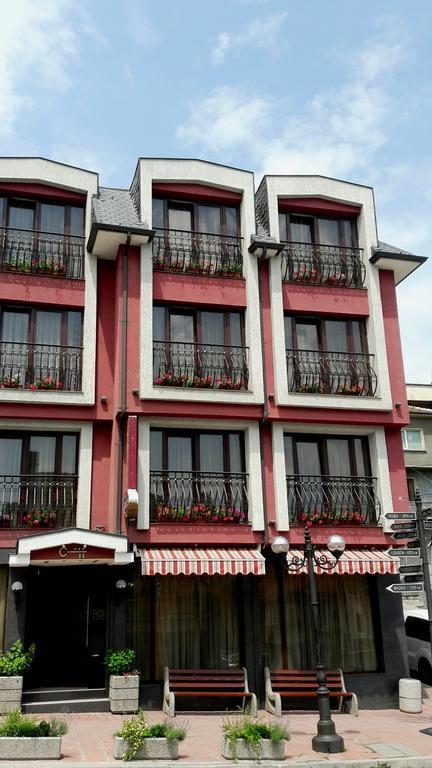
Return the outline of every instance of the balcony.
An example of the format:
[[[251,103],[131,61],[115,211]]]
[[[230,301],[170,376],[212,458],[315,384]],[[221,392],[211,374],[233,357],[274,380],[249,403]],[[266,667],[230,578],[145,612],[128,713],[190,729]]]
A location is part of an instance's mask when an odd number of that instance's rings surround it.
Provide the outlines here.
[[[84,279],[84,238],[77,236],[64,236],[51,233],[0,227],[0,271],[20,274],[43,275],[60,278]]]
[[[76,347],[41,344],[32,344],[3,341],[0,345],[0,389],[54,390],[76,392],[81,391],[81,375],[82,347]]]
[[[288,388],[290,392],[314,394],[328,394],[358,396],[374,396],[377,386],[377,377],[372,365],[374,356],[363,353],[348,353],[287,349],[286,354],[288,381]]]
[[[0,477],[0,528],[17,529],[28,528],[37,529],[74,527],[76,519],[76,505],[78,477],[73,475],[20,475],[16,476],[4,475]]]
[[[153,345],[153,360],[154,382],[155,386],[169,386],[239,391],[248,389],[248,369],[247,364],[248,348],[236,346],[206,345],[186,342],[165,342],[155,341]]]
[[[248,475],[243,473],[202,472],[189,471],[150,471],[150,522],[155,523],[227,524],[232,525],[247,523],[248,507],[247,484]]]
[[[380,514],[380,505],[375,492],[376,479],[372,477],[344,477],[324,475],[315,476],[309,475],[288,475],[286,478],[290,524],[298,525],[308,521],[328,525],[376,525]]]
[[[242,238],[238,237],[207,234],[188,231],[167,229],[158,229],[153,240],[153,269],[169,272],[229,278],[241,278],[243,261],[242,256]]]
[[[363,249],[357,248],[316,244],[312,245],[298,242],[287,242],[282,255],[282,280],[286,282],[305,284],[323,285],[330,287],[347,287],[360,288],[364,285],[365,273],[365,267],[363,261]]]

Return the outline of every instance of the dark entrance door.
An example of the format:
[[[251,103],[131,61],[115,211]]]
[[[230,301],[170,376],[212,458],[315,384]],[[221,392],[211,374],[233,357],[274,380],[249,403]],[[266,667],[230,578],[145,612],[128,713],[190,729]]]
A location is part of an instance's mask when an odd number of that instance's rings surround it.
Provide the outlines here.
[[[102,566],[89,567],[76,566],[72,567],[47,567],[35,569],[30,580],[29,598],[27,606],[27,643],[36,643],[36,656],[28,681],[29,687],[102,687],[106,684],[103,662],[106,647],[107,581],[106,567]]]

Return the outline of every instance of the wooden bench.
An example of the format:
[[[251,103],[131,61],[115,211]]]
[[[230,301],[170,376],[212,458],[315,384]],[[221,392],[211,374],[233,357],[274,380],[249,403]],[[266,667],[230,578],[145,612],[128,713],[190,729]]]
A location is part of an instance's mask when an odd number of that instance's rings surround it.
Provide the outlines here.
[[[227,669],[205,670],[199,669],[191,670],[171,669],[164,667],[164,676],[163,712],[171,717],[175,717],[175,697],[181,697],[198,698],[205,697],[209,698],[216,697],[230,698],[231,697],[243,699],[243,709],[247,699],[250,699],[250,710],[252,716],[257,717],[257,699],[255,694],[249,691],[247,672],[246,668],[238,669]]]
[[[279,718],[282,714],[282,699],[300,699],[313,698],[317,701],[317,690],[316,671],[288,669],[271,670],[266,666],[265,671],[265,709]],[[337,707],[339,711],[345,711],[358,716],[358,700],[355,693],[346,691],[342,669],[326,671],[326,684],[329,690],[331,703],[337,700]]]

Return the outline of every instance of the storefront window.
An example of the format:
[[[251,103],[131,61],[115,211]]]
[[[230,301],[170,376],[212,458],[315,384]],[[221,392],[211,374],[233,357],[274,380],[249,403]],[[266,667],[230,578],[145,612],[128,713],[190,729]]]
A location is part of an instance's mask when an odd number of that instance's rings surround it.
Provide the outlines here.
[[[345,576],[330,575],[317,578],[321,620],[321,638],[324,663],[327,668],[342,668],[344,672],[357,672],[376,671],[377,661],[371,603],[368,577],[359,575]],[[315,667],[315,653],[311,622],[307,575],[290,575],[284,572],[283,578],[284,612],[282,616],[279,605],[279,586],[273,569],[270,569],[263,583],[262,617],[263,639],[263,654],[267,665],[274,668],[285,667],[303,669],[310,669]]]

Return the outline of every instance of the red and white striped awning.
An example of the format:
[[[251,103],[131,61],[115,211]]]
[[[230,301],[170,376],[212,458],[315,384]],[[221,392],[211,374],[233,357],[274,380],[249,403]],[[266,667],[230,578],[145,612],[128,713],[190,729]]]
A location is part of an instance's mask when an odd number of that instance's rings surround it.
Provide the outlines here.
[[[362,549],[363,550],[346,550],[339,560],[335,569],[329,572],[316,565],[314,567],[315,573],[320,574],[333,573],[342,575],[345,574],[378,574],[382,575],[387,574],[397,574],[399,571],[399,559],[391,557],[383,551]],[[296,557],[302,558],[304,553],[300,550],[296,550],[290,549],[287,555],[287,559],[288,565]],[[324,556],[328,556],[328,552],[316,549],[315,552],[317,557]],[[307,565],[304,566],[291,573],[298,574],[307,572]]]
[[[138,553],[142,561],[142,575],[146,576],[163,575],[234,575],[243,574],[265,575],[265,559],[257,549],[210,549],[206,548],[172,549],[165,548],[163,549],[139,549]]]

